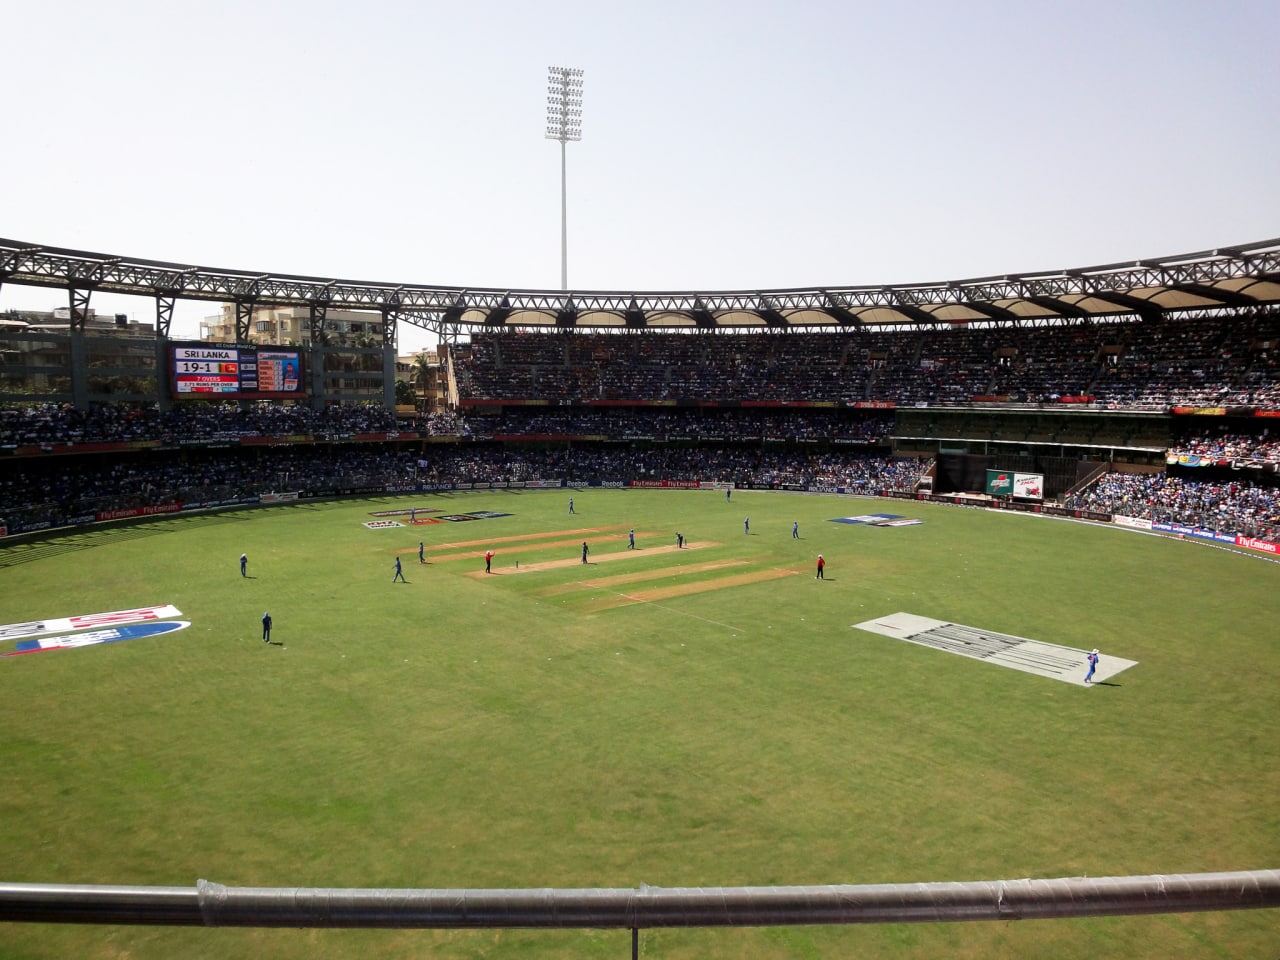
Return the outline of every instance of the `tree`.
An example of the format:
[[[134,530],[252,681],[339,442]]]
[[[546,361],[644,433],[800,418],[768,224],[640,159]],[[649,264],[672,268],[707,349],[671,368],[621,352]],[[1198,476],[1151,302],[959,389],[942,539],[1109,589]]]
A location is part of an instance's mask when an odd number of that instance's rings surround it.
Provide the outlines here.
[[[412,385],[409,381],[397,379],[395,382],[395,401],[397,405],[414,405],[415,401],[415,396]]]
[[[435,372],[434,364],[425,351],[420,353],[415,356],[412,374],[413,380],[417,385],[421,393],[421,402],[420,411],[426,413],[426,391]]]
[[[354,341],[355,347],[362,351],[359,356],[359,369],[366,372],[376,370],[381,367],[381,351],[376,352],[380,346],[380,342],[371,332],[365,331],[356,335]]]

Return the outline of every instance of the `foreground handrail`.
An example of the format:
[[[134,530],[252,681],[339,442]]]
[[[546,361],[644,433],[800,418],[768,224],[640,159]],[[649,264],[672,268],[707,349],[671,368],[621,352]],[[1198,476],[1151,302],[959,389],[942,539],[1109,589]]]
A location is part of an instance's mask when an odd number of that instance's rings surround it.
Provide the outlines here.
[[[693,887],[477,889],[378,889],[229,887],[202,879],[193,887],[0,883],[0,922],[39,922],[251,927],[336,928],[625,928],[747,926],[976,921],[1196,912],[1280,907],[1280,870],[1165,875],[893,884],[750,887]]]

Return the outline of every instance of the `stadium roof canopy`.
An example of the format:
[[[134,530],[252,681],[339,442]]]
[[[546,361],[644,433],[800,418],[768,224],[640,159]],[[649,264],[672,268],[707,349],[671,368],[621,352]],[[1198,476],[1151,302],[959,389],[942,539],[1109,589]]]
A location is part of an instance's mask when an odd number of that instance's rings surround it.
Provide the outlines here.
[[[687,292],[521,290],[355,281],[215,268],[87,252],[0,239],[0,282],[63,288],[83,298],[94,291],[156,297],[160,315],[177,299],[235,302],[244,311],[258,305],[287,305],[327,309],[380,311],[386,318],[432,329],[666,329],[805,330],[868,329],[905,325],[935,327],[972,323],[1043,325],[1107,318],[1156,319],[1169,312],[1243,309],[1280,304],[1280,238],[1276,239],[1201,252],[1062,270],[927,283]]]

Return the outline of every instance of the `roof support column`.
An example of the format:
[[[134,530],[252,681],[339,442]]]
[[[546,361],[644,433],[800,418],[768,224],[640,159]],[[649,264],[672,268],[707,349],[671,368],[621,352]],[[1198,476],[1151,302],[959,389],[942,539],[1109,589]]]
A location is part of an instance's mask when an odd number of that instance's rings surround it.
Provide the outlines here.
[[[68,288],[70,315],[68,331],[69,335],[69,349],[70,375],[73,406],[78,410],[87,410],[89,406],[89,372],[88,351],[85,339],[85,325],[88,313],[88,306],[91,294],[89,289]]]
[[[308,368],[310,383],[310,407],[314,410],[323,410],[327,404],[325,368],[327,347],[329,337],[326,329],[328,301],[313,301],[308,303],[309,311],[308,325],[309,341]]]
[[[170,335],[171,326],[176,300],[174,295],[167,293],[156,293],[156,336],[158,340],[167,340]]]
[[[169,293],[156,293],[156,328],[155,345],[156,397],[159,410],[166,411],[172,408],[172,399],[169,387],[169,381],[172,374],[169,367],[168,345],[173,313],[177,297]]]
[[[91,289],[81,289],[70,286],[69,291],[70,327],[73,331],[77,330],[83,332],[87,318],[91,293]]]
[[[398,325],[401,311],[398,295],[382,309],[382,338],[383,404],[388,409],[395,409],[395,377],[396,347],[398,336]]]
[[[236,344],[250,344],[250,329],[253,310],[253,301],[236,300]]]
[[[321,301],[310,301],[309,306],[309,338],[313,345],[326,343],[327,339],[326,329],[327,311],[328,303]]]

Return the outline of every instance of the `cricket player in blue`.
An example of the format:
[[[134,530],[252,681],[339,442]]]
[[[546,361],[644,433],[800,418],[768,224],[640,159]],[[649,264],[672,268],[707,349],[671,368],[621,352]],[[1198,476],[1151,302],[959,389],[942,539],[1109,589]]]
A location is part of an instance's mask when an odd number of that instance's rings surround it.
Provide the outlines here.
[[[394,568],[393,583],[397,581],[397,579],[402,582],[407,582],[403,576],[400,558],[397,556],[395,559]]]
[[[242,577],[247,577],[247,554],[242,554],[240,558],[240,570]]]
[[[628,537],[628,549],[635,549],[635,536],[634,529],[630,529]]]
[[[1089,665],[1088,671],[1084,679],[1084,683],[1091,683],[1099,660],[1099,652],[1097,648],[1094,648],[1087,658]]]
[[[795,539],[799,539],[798,528],[798,521],[794,521],[793,524],[792,537]]]
[[[424,547],[424,543],[420,540],[418,548],[418,555],[420,564],[425,564]]]

